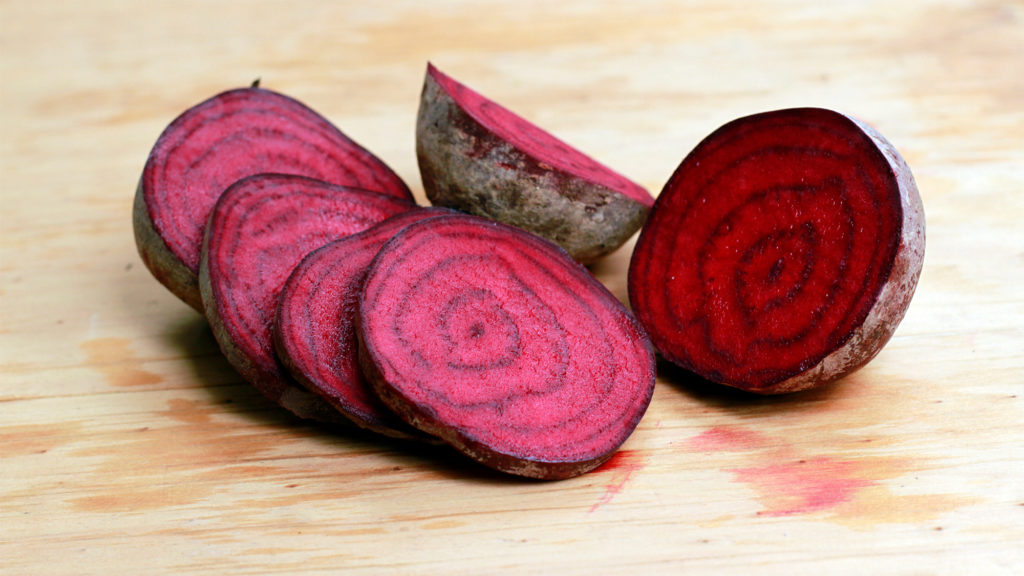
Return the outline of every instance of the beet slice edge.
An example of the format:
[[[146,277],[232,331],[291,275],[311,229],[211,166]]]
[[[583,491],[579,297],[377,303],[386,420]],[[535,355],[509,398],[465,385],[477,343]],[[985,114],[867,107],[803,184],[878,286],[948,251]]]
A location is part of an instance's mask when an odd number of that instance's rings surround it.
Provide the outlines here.
[[[639,229],[654,200],[648,191],[499,104],[487,98],[428,64],[417,120],[417,157],[425,192],[432,203],[512,224],[552,240],[567,250],[573,258],[585,263],[594,261],[618,248]]]
[[[354,188],[348,188],[296,175],[260,174],[242,179],[228,188],[211,210],[204,237],[199,279],[205,313],[220,348],[234,368],[268,398],[303,418],[332,421],[345,420],[317,396],[296,385],[279,364],[273,349],[272,326],[281,289],[288,276],[305,255],[328,242],[362,231],[396,214],[416,208],[415,204],[397,197]]]
[[[401,229],[415,222],[451,212],[440,208],[420,208],[398,214],[362,232],[333,241],[309,253],[292,272],[281,291],[273,331],[275,349],[279,358],[296,381],[320,396],[359,426],[384,435],[399,438],[426,439],[425,433],[410,426],[385,406],[374,393],[362,375],[358,357],[358,340],[355,331],[358,297],[368,267],[382,245]]]
[[[357,330],[364,373],[382,400],[409,423],[440,438],[482,464],[511,474],[544,479],[561,479],[582,474],[605,462],[633,432],[651,400],[655,379],[653,348],[641,326],[627,309],[585,269],[554,244],[515,227],[469,215],[435,217],[406,227],[383,246],[369,268],[360,298]]]
[[[411,192],[403,181],[378,158],[348,137],[317,112],[292,97],[254,86],[222,92],[187,109],[172,121],[159,136],[148,157],[136,191],[133,212],[133,226],[140,256],[153,275],[173,293],[194,308],[202,310],[197,278],[203,230],[210,210],[221,193],[236,180],[258,173],[274,172],[302,175],[338,184],[368,189],[412,200]]]
[[[664,187],[640,235],[630,263],[628,282],[631,305],[660,353],[669,360],[713,382],[766,394],[791,392],[827,384],[863,366],[881,350],[903,318],[915,290],[923,261],[925,237],[924,209],[909,167],[890,142],[868,125],[834,111],[815,107],[771,111],[734,120],[709,135],[685,158]]]

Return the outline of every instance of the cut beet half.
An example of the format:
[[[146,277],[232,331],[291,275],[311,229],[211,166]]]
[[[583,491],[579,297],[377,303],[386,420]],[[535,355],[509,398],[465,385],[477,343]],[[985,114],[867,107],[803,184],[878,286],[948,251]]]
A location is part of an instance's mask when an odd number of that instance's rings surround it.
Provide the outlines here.
[[[763,113],[731,121],[706,138],[683,161],[663,189],[640,236],[631,260],[628,282],[631,304],[661,354],[671,361],[712,381],[760,393],[783,393],[814,387],[840,378],[870,361],[890,338],[909,306],[922,266],[925,242],[924,210],[909,167],[889,142],[873,129],[840,113],[807,107]]]
[[[272,326],[281,289],[289,275],[306,254],[333,240],[362,231],[396,214],[415,208],[415,203],[395,197],[353,188],[342,187],[295,175],[256,175],[241,180],[228,188],[212,209],[204,237],[199,280],[205,312],[221,349],[238,372],[268,397],[301,417],[322,420],[344,420],[317,396],[295,385],[278,363],[273,349]]]
[[[403,438],[424,438],[423,433],[407,424],[382,404],[363,377],[359,365],[355,319],[359,294],[368,266],[383,244],[398,231],[412,223],[449,212],[439,208],[422,208],[398,214],[363,232],[331,242],[307,255],[290,275],[281,292],[274,329],[275,351],[291,375],[308,389],[319,394],[339,411],[361,427],[389,436]]]
[[[198,310],[202,310],[197,278],[203,229],[212,205],[227,187],[244,176],[271,172],[303,175],[341,185],[368,189],[410,200],[412,196],[404,182],[380,160],[346,136],[319,114],[294,99],[269,90],[254,87],[224,92],[198,104],[181,114],[163,131],[149,155],[136,192],[133,216],[136,241],[141,258],[157,279],[173,293]]]
[[[565,248],[573,258],[585,263],[595,260],[618,248],[640,228],[654,200],[646,190],[505,108],[452,79],[428,64],[417,120],[417,157],[425,191],[431,203],[498,220],[523,228],[549,239]]]
[[[407,226],[384,245],[367,272],[357,316],[361,366],[379,398],[411,424],[443,440],[483,464],[515,475],[556,480],[581,474],[605,462],[633,432],[650,402],[655,380],[653,348],[633,315],[587,271],[553,243],[514,227],[470,215],[446,215]]]

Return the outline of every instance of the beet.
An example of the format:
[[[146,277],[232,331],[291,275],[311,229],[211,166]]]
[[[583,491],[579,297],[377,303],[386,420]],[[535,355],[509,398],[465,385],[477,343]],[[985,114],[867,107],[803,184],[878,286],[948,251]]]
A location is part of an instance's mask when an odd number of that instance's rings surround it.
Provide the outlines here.
[[[220,348],[237,371],[268,397],[301,417],[332,420],[340,419],[334,410],[316,396],[295,385],[279,365],[273,352],[272,327],[280,291],[288,276],[307,253],[335,239],[360,232],[396,214],[415,208],[415,203],[396,197],[358,189],[338,186],[305,177],[292,175],[261,174],[245,178],[230,186],[213,207],[204,236],[199,279],[204,309]]]
[[[890,338],[909,306],[922,266],[925,242],[925,224],[922,204],[910,169],[892,145],[873,129],[840,113],[822,109],[805,108],[774,111],[742,118],[724,125],[701,142],[683,161],[663,189],[636,244],[629,268],[628,287],[632,308],[647,329],[657,350],[667,359],[711,381],[759,393],[783,393],[820,386],[852,372],[872,359]]]
[[[512,112],[459,83],[428,64],[420,105],[417,126],[417,158],[426,195],[434,205],[445,206],[515,225],[552,240],[567,250],[573,258],[587,264],[617,249],[639,229],[653,203],[651,195],[643,188],[604,166]]]
[[[411,427],[387,409],[370,389],[359,368],[355,327],[358,297],[368,266],[383,244],[398,231],[411,223],[450,212],[435,208],[422,208],[401,213],[360,233],[331,242],[308,254],[290,275],[280,294],[273,334],[276,353],[293,378],[308,389],[320,395],[344,415],[360,426],[385,435],[402,438],[424,438],[424,433]]]
[[[383,402],[412,425],[442,439],[479,462],[507,473],[554,480],[582,474],[606,461],[634,430],[650,402],[655,380],[654,356],[650,342],[633,315],[582,266],[551,242],[502,223],[467,215],[443,215],[407,226],[386,243],[370,265],[360,299],[357,319],[361,362],[365,375]]]
[[[136,192],[133,216],[136,241],[141,258],[157,279],[173,293],[198,310],[202,310],[197,280],[203,229],[211,207],[226,188],[243,177],[263,172],[273,172],[304,175],[337,184],[365,188],[411,200],[411,193],[401,179],[382,162],[342,133],[319,114],[292,98],[256,86],[249,88],[226,91],[198,104],[182,113],[163,131],[149,155]]]

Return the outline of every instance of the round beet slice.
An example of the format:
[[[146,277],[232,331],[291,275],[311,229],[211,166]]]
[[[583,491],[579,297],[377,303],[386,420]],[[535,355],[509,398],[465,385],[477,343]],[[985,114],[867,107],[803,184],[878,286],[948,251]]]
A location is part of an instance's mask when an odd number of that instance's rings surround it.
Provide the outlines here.
[[[202,310],[197,280],[203,229],[212,206],[226,188],[244,176],[271,172],[303,175],[337,184],[368,189],[412,200],[411,192],[400,178],[380,160],[346,136],[323,117],[300,102],[284,95],[257,86],[223,92],[190,108],[177,117],[161,134],[150,153],[136,191],[133,218],[136,241],[141,258],[157,279],[181,299],[198,310]]]
[[[273,334],[276,353],[291,375],[308,389],[320,395],[343,414],[362,427],[389,436],[401,438],[424,438],[423,433],[407,424],[381,403],[362,376],[358,358],[358,341],[355,330],[358,297],[368,266],[383,244],[398,231],[412,223],[449,212],[438,208],[421,208],[396,215],[360,233],[331,242],[309,253],[290,275],[280,294]]]
[[[362,231],[396,214],[415,208],[414,203],[395,197],[358,189],[343,187],[295,175],[260,174],[242,179],[228,188],[211,210],[202,248],[199,282],[205,311],[219,346],[235,369],[269,398],[301,417],[314,419],[341,420],[336,411],[314,395],[295,385],[278,364],[273,348],[272,326],[280,292],[288,276],[305,255],[328,242]]]
[[[630,264],[628,283],[631,304],[661,355],[711,381],[760,393],[784,393],[815,387],[838,379],[867,363],[887,342],[902,319],[915,290],[924,256],[925,224],[922,203],[909,167],[889,142],[869,126],[834,111],[804,107],[763,113],[731,121],[707,137],[684,159],[662,191],[637,242]]]
[[[384,245],[367,272],[357,316],[361,363],[367,378],[383,401],[411,424],[442,439],[483,464],[512,474],[545,479],[567,478],[587,472],[607,460],[635,429],[650,401],[655,381],[654,350],[637,320],[600,282],[556,245],[520,229],[470,215],[446,215],[408,225]]]
[[[428,64],[417,121],[417,156],[425,192],[432,203],[491,218],[523,228],[549,239],[566,249],[573,258],[585,263],[593,261],[617,249],[640,228],[654,200],[646,190],[493,101],[489,100]]]

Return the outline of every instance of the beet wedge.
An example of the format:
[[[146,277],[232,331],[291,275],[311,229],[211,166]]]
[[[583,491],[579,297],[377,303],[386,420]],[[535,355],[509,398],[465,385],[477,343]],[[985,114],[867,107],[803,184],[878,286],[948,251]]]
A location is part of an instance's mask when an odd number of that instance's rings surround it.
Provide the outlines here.
[[[922,203],[910,169],[894,147],[870,126],[828,109],[804,108],[762,113],[729,122],[702,141],[682,162],[663,189],[636,244],[627,277],[631,307],[647,329],[658,351],[667,359],[711,381],[763,394],[791,392],[816,387],[840,378],[869,362],[889,340],[910,304],[922,266],[925,246],[925,223]]]
[[[256,86],[223,92],[190,108],[177,117],[161,134],[150,153],[136,191],[133,213],[135,237],[140,256],[153,275],[173,293],[196,309],[202,311],[197,279],[203,230],[210,210],[223,191],[237,180],[253,174],[271,172],[303,175],[337,184],[368,189],[410,200],[412,196],[404,182],[380,160],[346,136],[319,114],[290,97]]]
[[[609,459],[636,427],[650,402],[655,381],[654,350],[637,320],[600,282],[553,243],[514,227],[470,215],[447,215],[428,219],[404,228],[385,244],[370,266],[360,298],[357,322],[362,370],[381,400],[409,423],[443,440],[480,463],[511,474],[544,479],[560,479],[583,474]]]
[[[345,419],[317,396],[296,385],[278,363],[273,349],[272,328],[280,292],[288,276],[305,255],[328,242],[362,231],[396,214],[415,208],[415,203],[395,197],[353,188],[342,187],[300,176],[263,174],[244,178],[228,188],[212,209],[204,237],[199,278],[205,313],[221,350],[236,370],[270,399],[303,418],[332,421]]]
[[[523,228],[554,241],[580,262],[589,263],[617,249],[640,228],[654,200],[645,189],[594,160],[505,108],[452,79],[428,64],[418,115],[416,152],[425,192],[431,203],[494,219]]]
[[[331,242],[308,254],[290,275],[280,294],[273,334],[278,357],[295,380],[320,396],[359,426],[390,437],[424,439],[426,435],[406,423],[382,404],[363,377],[359,365],[355,320],[359,295],[368,266],[384,243],[405,226],[450,211],[436,208],[422,208],[401,213],[360,233]]]

